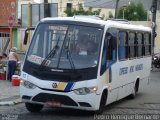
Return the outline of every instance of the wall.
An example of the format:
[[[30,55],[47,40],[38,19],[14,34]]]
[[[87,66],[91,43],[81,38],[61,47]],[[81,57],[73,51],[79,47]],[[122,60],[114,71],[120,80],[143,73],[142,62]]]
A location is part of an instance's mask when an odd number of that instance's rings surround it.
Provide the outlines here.
[[[15,24],[16,22],[16,4],[17,6],[16,0],[0,0],[1,9],[0,12],[0,18],[1,16],[0,21],[0,26],[8,26],[8,18],[9,16],[13,16]]]
[[[62,17],[67,15],[64,13],[64,12],[66,8],[67,3],[72,3],[72,7],[77,9],[78,8],[78,4],[81,3],[83,4],[84,2],[84,0],[48,0],[49,3],[58,3],[58,16],[62,16]]]
[[[157,27],[156,28],[157,36],[155,40],[155,53],[160,53],[160,11],[157,11],[157,21],[156,19],[157,25],[156,24]]]
[[[155,40],[155,53],[160,53],[160,27],[157,27],[156,33],[157,31],[157,36]],[[160,26],[160,21],[157,21],[157,26]]]
[[[10,43],[11,45],[10,41],[8,44],[8,40],[10,39],[10,28],[0,28],[0,53],[3,52],[9,53],[8,52],[11,46]],[[12,46],[17,47],[18,42],[17,44],[17,38],[18,32],[17,28],[12,28]],[[9,44],[8,45],[8,46],[5,45]],[[2,51],[5,50],[7,51]],[[7,49],[4,49],[5,48]]]

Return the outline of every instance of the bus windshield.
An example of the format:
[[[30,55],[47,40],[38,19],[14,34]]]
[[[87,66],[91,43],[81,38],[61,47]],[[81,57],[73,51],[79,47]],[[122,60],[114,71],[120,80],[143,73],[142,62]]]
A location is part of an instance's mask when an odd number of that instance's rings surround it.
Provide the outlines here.
[[[34,36],[33,37],[28,53],[26,57],[26,60],[41,67],[41,68],[46,67],[54,69],[56,68],[59,69],[80,69],[93,67],[97,66],[99,56],[100,44],[102,36],[102,32],[103,32],[102,28],[88,26],[80,25],[54,24],[45,24],[41,23],[37,28],[37,29]]]

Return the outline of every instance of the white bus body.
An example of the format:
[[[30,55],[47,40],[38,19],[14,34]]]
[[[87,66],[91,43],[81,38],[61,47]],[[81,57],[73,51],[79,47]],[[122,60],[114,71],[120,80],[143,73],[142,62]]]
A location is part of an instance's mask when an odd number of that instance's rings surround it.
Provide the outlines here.
[[[31,112],[37,112],[41,110],[43,106],[48,105],[59,107],[63,107],[95,111],[103,111],[105,105],[123,98],[129,95],[133,98],[143,84],[148,82],[150,73],[151,65],[152,42],[151,39],[151,29],[143,26],[132,25],[125,22],[119,22],[110,20],[106,21],[87,18],[75,17],[64,17],[60,18],[47,18],[40,21],[34,33],[30,46],[26,55],[21,75],[20,96],[25,103],[27,109]],[[89,54],[89,51],[79,54],[77,51],[79,38],[86,40],[86,38],[95,43],[94,44],[96,49],[94,54]],[[85,38],[81,38],[83,34]]]

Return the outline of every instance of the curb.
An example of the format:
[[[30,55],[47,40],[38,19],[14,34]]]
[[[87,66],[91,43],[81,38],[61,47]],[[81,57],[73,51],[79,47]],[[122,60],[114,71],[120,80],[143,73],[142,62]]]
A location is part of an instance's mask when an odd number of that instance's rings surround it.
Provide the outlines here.
[[[9,101],[4,101],[0,102],[0,106],[9,106],[18,104],[22,103],[22,100],[20,99],[15,99],[17,100]]]

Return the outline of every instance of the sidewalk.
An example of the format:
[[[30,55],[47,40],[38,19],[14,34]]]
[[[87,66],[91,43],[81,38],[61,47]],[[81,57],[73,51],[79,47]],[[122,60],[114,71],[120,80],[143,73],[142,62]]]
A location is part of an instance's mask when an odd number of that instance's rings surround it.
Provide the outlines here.
[[[12,83],[6,80],[0,80],[0,106],[9,105],[14,105],[20,103],[21,103],[21,101],[19,93],[19,86],[12,86]],[[25,54],[26,53],[20,52],[18,52],[18,57],[19,55],[20,61],[21,61],[23,62]]]
[[[20,103],[21,103],[21,101],[19,93],[19,86],[12,86],[12,83],[8,81],[4,80],[0,80],[0,106],[9,105],[14,105]]]

